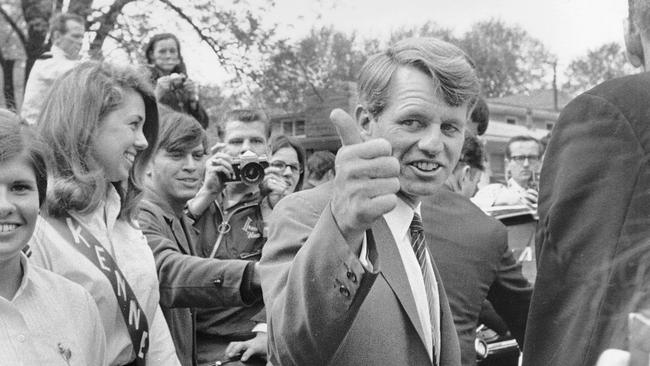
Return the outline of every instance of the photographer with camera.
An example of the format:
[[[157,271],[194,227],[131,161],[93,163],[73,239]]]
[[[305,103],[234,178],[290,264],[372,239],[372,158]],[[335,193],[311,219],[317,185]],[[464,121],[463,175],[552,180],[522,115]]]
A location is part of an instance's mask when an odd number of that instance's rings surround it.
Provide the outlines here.
[[[169,32],[155,35],[150,39],[145,48],[145,55],[152,82],[155,86],[155,93],[158,102],[171,108],[176,111],[186,113],[194,117],[204,128],[208,127],[209,119],[207,114],[200,104],[199,99],[199,89],[197,84],[187,76],[186,68],[181,54],[179,41],[177,37]]]
[[[264,171],[268,166],[267,158],[269,129],[268,122],[257,112],[250,110],[236,110],[228,112],[218,129],[222,142],[212,147],[205,164],[205,176],[203,184],[194,198],[188,202],[188,213],[195,221],[194,226],[199,233],[197,251],[201,257],[224,259],[240,259],[254,261],[256,267],[266,240],[264,233],[264,219],[261,206],[264,199],[260,186],[264,181]],[[252,356],[266,357],[267,343],[264,305],[261,299],[249,306],[209,308],[197,310],[197,348],[199,364],[221,360],[237,358],[250,362]],[[215,286],[228,286],[233,278],[224,278],[214,282]],[[229,353],[225,351],[231,342],[244,342],[230,348]]]

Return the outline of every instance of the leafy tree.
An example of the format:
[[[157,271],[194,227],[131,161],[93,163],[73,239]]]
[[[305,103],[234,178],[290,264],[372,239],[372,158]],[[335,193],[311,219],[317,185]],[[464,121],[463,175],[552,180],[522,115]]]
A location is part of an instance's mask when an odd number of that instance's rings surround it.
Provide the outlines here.
[[[121,48],[134,60],[141,51],[141,46],[153,31],[176,32],[179,24],[195,33],[201,42],[209,47],[215,56],[216,63],[232,72],[240,82],[255,77],[256,65],[260,57],[274,48],[275,25],[262,23],[262,16],[273,4],[273,0],[264,0],[261,5],[255,7],[242,0],[236,0],[222,4],[209,0],[115,0],[108,5],[100,7],[94,6],[92,0],[69,0],[68,11],[82,15],[86,20],[86,27],[90,42],[90,57],[98,59],[103,58],[102,50],[106,40],[110,39]],[[54,12],[62,11],[63,0],[0,0],[0,25],[10,27],[14,38],[22,47],[26,61],[25,81],[34,62],[50,46],[46,42],[49,20]],[[172,28],[164,19],[174,18],[180,21]],[[0,44],[0,57],[5,52],[6,44]],[[7,69],[3,63],[4,74],[11,73],[12,69]]]
[[[459,44],[459,39],[453,35],[452,29],[447,28],[443,28],[433,21],[429,21],[420,26],[406,27],[402,27],[392,32],[389,37],[388,44],[392,44],[402,39],[412,37],[435,37],[454,44]]]
[[[586,55],[576,58],[570,63],[565,71],[567,82],[563,84],[563,89],[568,92],[576,94],[584,91],[604,81],[629,74],[634,73],[634,68],[627,62],[624,48],[616,42],[603,44],[602,46],[589,50]]]
[[[263,97],[267,105],[272,108],[280,108],[286,111],[294,111],[302,109],[304,97],[307,93],[319,96],[322,91],[333,86],[339,81],[355,81],[368,53],[363,50],[364,46],[369,48],[376,47],[376,44],[359,42],[355,33],[348,34],[335,30],[332,26],[312,29],[308,35],[295,43],[281,42],[277,50],[267,61],[258,78]]]
[[[524,30],[517,26],[509,26],[499,20],[492,19],[487,21],[482,21],[474,24],[469,31],[465,33],[459,42],[460,47],[465,50],[474,61],[482,84],[482,91],[486,97],[500,97],[506,95],[525,92],[550,86],[547,75],[551,74],[551,66],[554,61],[554,56],[547,51],[542,42],[532,37]]]

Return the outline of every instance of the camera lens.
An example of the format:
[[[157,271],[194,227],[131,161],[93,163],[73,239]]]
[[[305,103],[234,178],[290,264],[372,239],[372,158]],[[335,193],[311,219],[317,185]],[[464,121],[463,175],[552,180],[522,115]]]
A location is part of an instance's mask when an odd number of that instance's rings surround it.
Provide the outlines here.
[[[264,176],[264,168],[260,164],[253,162],[244,165],[241,169],[241,177],[243,182],[249,185],[254,185],[258,184],[263,180]]]

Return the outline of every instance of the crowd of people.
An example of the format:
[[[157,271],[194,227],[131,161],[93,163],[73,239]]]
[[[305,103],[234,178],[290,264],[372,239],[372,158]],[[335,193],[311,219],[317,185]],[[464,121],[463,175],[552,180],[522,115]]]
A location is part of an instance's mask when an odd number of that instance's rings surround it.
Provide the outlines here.
[[[0,111],[0,365],[311,365],[413,365],[468,366],[477,364],[476,333],[480,323],[516,340],[525,365],[625,366],[648,365],[650,242],[650,78],[645,73],[606,82],[574,99],[563,111],[547,145],[531,136],[515,136],[506,144],[504,182],[480,185],[487,158],[480,136],[486,132],[489,116],[473,61],[457,46],[435,38],[406,38],[369,57],[358,77],[358,103],[353,111],[333,110],[330,117],[343,145],[338,151],[308,151],[293,137],[272,133],[267,116],[255,109],[225,110],[220,121],[210,121],[199,97],[198,84],[188,77],[177,36],[167,33],[152,36],[144,50],[147,66],[117,66],[106,62],[78,60],[85,26],[78,15],[58,14],[51,22],[52,51],[34,64],[20,112]],[[537,276],[534,283],[525,277],[509,245],[507,227],[488,213],[503,205],[524,207],[538,219],[536,238]],[[650,2],[631,0],[626,40],[632,63],[649,68],[644,52],[650,45]],[[205,129],[214,123],[219,140],[210,142]]]

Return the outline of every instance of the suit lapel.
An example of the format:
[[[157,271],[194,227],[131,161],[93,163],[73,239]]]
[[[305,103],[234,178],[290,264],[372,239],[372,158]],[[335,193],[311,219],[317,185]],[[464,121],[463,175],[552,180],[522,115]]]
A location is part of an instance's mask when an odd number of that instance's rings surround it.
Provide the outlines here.
[[[401,304],[418,334],[425,348],[424,335],[409,281],[399,252],[393,236],[384,218],[376,221],[372,228],[372,232],[379,257],[380,267],[381,274],[389,285]]]

